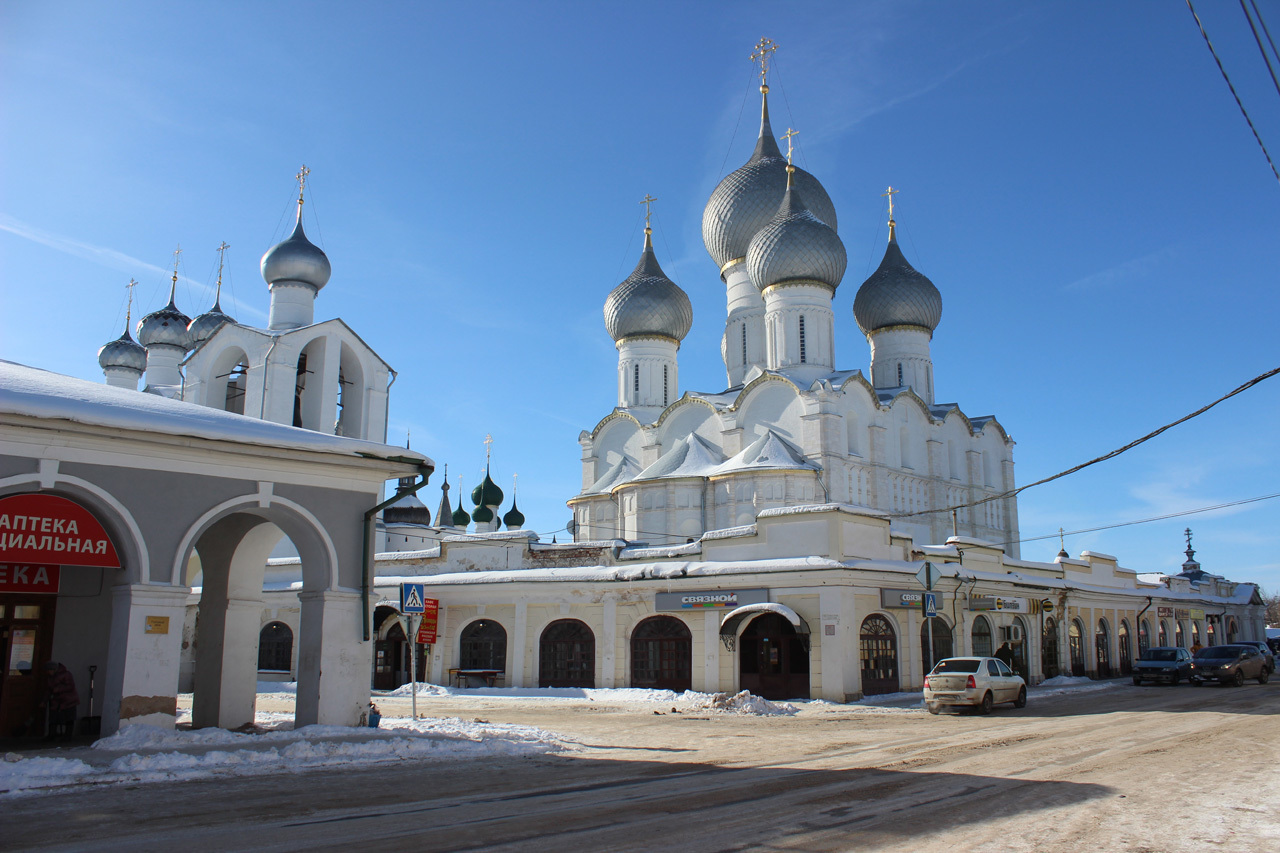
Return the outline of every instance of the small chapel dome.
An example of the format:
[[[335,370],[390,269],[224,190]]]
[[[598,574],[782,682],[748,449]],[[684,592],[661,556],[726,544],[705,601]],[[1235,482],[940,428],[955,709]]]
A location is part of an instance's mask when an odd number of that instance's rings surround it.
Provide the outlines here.
[[[268,284],[285,281],[298,282],[309,285],[318,291],[324,287],[331,275],[331,265],[325,253],[306,238],[302,223],[302,207],[299,203],[297,220],[294,230],[288,238],[269,249],[261,259],[261,274]]]
[[[191,349],[191,340],[187,328],[191,320],[176,307],[173,288],[171,289],[170,300],[165,307],[144,316],[139,322],[137,328],[138,341],[144,348],[156,345],[167,345],[179,347],[185,350]]]
[[[188,326],[191,346],[194,348],[209,338],[225,323],[234,323],[235,319],[220,310],[220,300],[215,302],[211,310],[193,319]]]
[[[517,506],[513,499],[513,507],[503,517],[503,522],[509,530],[516,530],[522,528],[526,520],[524,515],[518,510]]]
[[[147,354],[145,348],[134,341],[130,335],[127,326],[120,337],[102,346],[98,352],[98,359],[101,369],[120,368],[133,370],[140,373],[146,370],[147,362]]]
[[[904,257],[896,241],[894,221],[890,220],[889,243],[879,268],[860,286],[855,298],[853,309],[856,322],[865,335],[876,330],[893,326],[918,326],[933,332],[941,322],[942,300],[939,290],[926,276],[914,269]]]
[[[770,125],[766,91],[763,95],[761,126],[756,148],[747,163],[724,178],[713,192],[704,210],[702,232],[705,247],[722,271],[732,261],[744,259],[753,236],[768,223],[777,212],[787,187],[787,161],[780,151]],[[813,214],[834,231],[837,227],[836,213],[829,196],[819,181],[807,171],[796,168],[792,184],[802,192]]]
[[[799,190],[792,186],[786,189],[781,205],[771,220],[751,238],[746,258],[747,270],[753,284],[762,292],[772,285],[787,283],[816,283],[828,287],[834,292],[843,277],[847,263],[846,249],[836,232],[808,209]]]
[[[452,526],[464,529],[471,523],[471,517],[463,507],[460,502],[458,506],[451,515]]]
[[[689,333],[693,318],[691,303],[686,293],[665,275],[658,263],[652,247],[651,231],[646,225],[644,246],[641,257],[634,271],[608,295],[604,307],[604,318],[607,331],[616,342],[628,337],[654,335],[671,338],[679,342]]]

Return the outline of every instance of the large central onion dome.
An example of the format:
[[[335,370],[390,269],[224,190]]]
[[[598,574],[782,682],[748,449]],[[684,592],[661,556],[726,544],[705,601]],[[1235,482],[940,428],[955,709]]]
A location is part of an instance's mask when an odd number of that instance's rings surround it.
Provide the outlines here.
[[[690,330],[693,318],[691,303],[686,293],[666,276],[656,260],[651,241],[651,230],[646,226],[644,246],[641,257],[634,271],[608,295],[604,308],[604,318],[607,331],[616,342],[628,337],[656,335],[681,341]]]
[[[144,316],[139,322],[137,328],[138,341],[144,347],[150,347],[154,345],[166,345],[178,347],[187,350],[191,349],[190,335],[187,328],[191,320],[177,308],[175,303],[176,273],[171,288],[170,299],[165,307]]]
[[[129,332],[127,322],[121,337],[102,346],[98,353],[98,359],[101,369],[122,368],[136,371],[140,373],[145,371],[147,364],[147,354],[145,348],[134,341]]]
[[[751,240],[746,257],[747,270],[753,284],[762,292],[770,286],[789,283],[821,284],[835,291],[841,281],[847,265],[846,249],[836,232],[812,213],[806,206],[799,191],[793,186],[787,188],[780,207],[774,216]]]
[[[744,165],[724,178],[712,194],[704,210],[702,232],[705,247],[722,272],[731,262],[744,260],[752,237],[767,224],[778,210],[787,186],[786,158],[781,154],[770,125],[767,100],[767,87],[762,87],[763,99],[760,132],[753,155]],[[793,177],[793,185],[802,192],[813,214],[834,231],[837,227],[836,213],[827,192],[813,175],[797,167]]]
[[[484,481],[472,490],[471,497],[473,504],[478,507],[495,506],[500,506],[504,498],[503,492],[491,478],[487,466]],[[471,517],[476,518],[474,512]]]
[[[914,269],[904,257],[896,240],[894,224],[891,219],[888,245],[881,263],[877,269],[860,287],[855,298],[853,309],[856,322],[864,334],[892,326],[914,326],[923,328],[932,333],[939,325],[942,313],[942,300],[939,290],[926,276]]]
[[[331,275],[331,265],[325,253],[306,238],[302,223],[302,207],[299,203],[296,226],[290,236],[267,251],[261,259],[261,273],[268,284],[287,281],[310,285],[317,291],[324,287]]]

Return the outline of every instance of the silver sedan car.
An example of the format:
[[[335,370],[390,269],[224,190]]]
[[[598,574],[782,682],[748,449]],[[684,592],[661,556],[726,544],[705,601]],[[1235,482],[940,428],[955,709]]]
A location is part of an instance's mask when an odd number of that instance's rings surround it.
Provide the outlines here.
[[[1001,660],[989,657],[958,657],[941,660],[925,678],[923,693],[926,707],[931,714],[936,714],[945,706],[972,706],[987,715],[995,704],[1010,702],[1018,709],[1026,706],[1026,686],[1024,681]]]

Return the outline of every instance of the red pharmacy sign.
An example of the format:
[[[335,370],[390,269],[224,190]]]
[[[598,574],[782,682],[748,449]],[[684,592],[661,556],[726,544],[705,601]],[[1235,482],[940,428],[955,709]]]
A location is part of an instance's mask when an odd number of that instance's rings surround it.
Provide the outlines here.
[[[59,592],[60,582],[60,567],[55,565],[33,565],[0,563],[0,593],[22,593],[55,594]]]
[[[69,499],[55,495],[36,493],[0,498],[0,563],[23,566],[67,565],[118,568],[120,561],[112,542],[99,521],[85,508]]]

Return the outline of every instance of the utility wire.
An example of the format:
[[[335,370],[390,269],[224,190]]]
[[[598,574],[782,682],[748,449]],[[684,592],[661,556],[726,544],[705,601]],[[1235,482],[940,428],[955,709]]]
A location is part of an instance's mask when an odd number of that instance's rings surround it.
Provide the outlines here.
[[[1280,51],[1278,51],[1267,26],[1254,0],[1250,0],[1252,8],[1260,26],[1261,26],[1269,44],[1273,55],[1280,59]]]
[[[1280,80],[1278,80],[1275,70],[1263,44],[1248,8],[1245,4],[1244,0],[1240,0],[1241,8],[1245,15],[1251,30],[1278,94],[1280,94]],[[1262,17],[1258,14],[1259,22]],[[1255,3],[1254,8],[1255,12],[1257,11]],[[1268,34],[1268,40],[1270,40],[1269,32]],[[1272,47],[1274,52],[1274,43]]]
[[[1176,512],[1148,518],[1050,534],[1001,543],[1005,545],[1019,544],[1052,539],[1061,536],[1069,536],[1142,524],[1186,516],[1273,499],[1280,498],[1280,492],[1267,495],[1238,500],[1210,506]]]
[[[1280,172],[1277,168],[1242,102],[1205,30],[1203,25],[1190,0],[1186,0],[1189,9],[1214,59],[1238,106],[1250,128],[1278,182],[1280,182]]]
[[[941,512],[947,512],[974,507],[988,502],[1006,499],[1015,496],[1028,489],[1051,482],[1117,456],[1154,438],[1171,428],[1194,418],[1202,414],[1222,402],[1241,393],[1280,372],[1280,366],[1255,377],[1219,398],[1195,411],[1161,427],[1117,449],[1058,473],[1026,485],[974,501],[942,508],[890,515],[894,518],[904,518]]]

